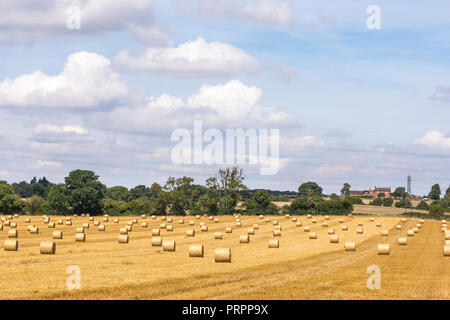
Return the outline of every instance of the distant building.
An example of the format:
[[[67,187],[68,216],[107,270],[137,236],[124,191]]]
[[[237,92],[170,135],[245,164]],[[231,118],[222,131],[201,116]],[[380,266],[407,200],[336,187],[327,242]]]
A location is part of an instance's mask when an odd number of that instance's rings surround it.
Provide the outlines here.
[[[350,190],[349,193],[350,196],[360,197],[365,196],[371,196],[375,198],[377,198],[380,193],[384,194],[384,198],[390,198],[391,196],[391,188],[383,187],[376,187],[376,185],[374,189],[362,190]]]

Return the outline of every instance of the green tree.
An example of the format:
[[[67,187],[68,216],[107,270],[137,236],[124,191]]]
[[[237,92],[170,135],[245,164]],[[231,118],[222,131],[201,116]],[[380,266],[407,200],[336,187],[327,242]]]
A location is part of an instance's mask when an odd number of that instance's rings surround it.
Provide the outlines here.
[[[65,184],[56,184],[51,187],[49,192],[47,196],[47,200],[49,205],[52,210],[52,214],[69,214],[69,193],[67,189]]]
[[[344,183],[343,187],[340,191],[342,196],[348,197],[350,195],[350,191],[351,185],[348,183]]]
[[[73,208],[73,212],[77,214],[86,213],[93,215],[98,215],[102,214],[102,203],[101,201],[104,197],[107,188],[98,180],[99,176],[92,171],[84,170],[76,170],[69,173],[69,175],[65,179],[65,187],[67,191],[69,206]]]
[[[406,195],[406,189],[403,187],[397,187],[391,195],[396,198],[404,198]]]
[[[392,207],[392,206],[394,202],[395,201],[391,198],[385,198],[383,201],[383,206],[388,207]]]
[[[438,204],[432,204],[431,206],[430,204],[429,212],[430,216],[438,218],[442,216],[444,213],[444,208],[442,207]]]
[[[322,196],[322,193],[323,189],[315,182],[307,182],[301,184],[298,189],[298,195],[301,196],[313,197],[314,196]]]
[[[241,198],[240,192],[248,189],[243,182],[245,178],[241,169],[237,167],[231,167],[233,168],[220,169],[218,174],[216,178],[216,182],[218,186],[219,194],[219,207],[222,213],[232,213]]]
[[[131,197],[131,194],[127,187],[120,186],[113,186],[115,187],[108,188],[105,195],[106,198],[109,198],[115,200],[128,202]]]
[[[416,209],[423,210],[429,210],[429,206],[426,202],[422,200],[416,207]]]
[[[383,202],[384,201],[380,198],[376,198],[372,200],[369,204],[370,205],[378,206],[382,206]]]
[[[441,192],[439,184],[434,184],[431,188],[431,190],[429,194],[428,195],[430,199],[435,200],[439,200],[440,198]]]
[[[24,202],[25,203],[27,212],[28,212],[32,215],[35,215],[42,214],[42,206],[45,201],[46,200],[38,196],[33,196],[31,197],[26,199]]]
[[[133,200],[141,198],[148,198],[150,197],[149,188],[144,185],[138,185],[130,190],[130,194],[131,194],[130,200]]]
[[[20,197],[15,194],[13,188],[8,184],[1,183],[0,186],[0,211],[4,214],[22,213],[25,207],[25,205]]]
[[[377,196],[377,198],[384,198],[385,197],[385,193],[378,193]]]

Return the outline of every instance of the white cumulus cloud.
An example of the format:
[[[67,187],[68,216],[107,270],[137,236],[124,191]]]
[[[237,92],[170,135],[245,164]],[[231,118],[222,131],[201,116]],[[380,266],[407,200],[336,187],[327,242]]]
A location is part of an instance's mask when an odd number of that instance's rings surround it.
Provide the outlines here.
[[[57,75],[47,75],[40,71],[36,71],[29,74],[22,75],[14,79],[6,79],[0,82],[0,106],[35,107],[70,108],[95,108],[100,107],[104,104],[108,104],[116,102],[126,97],[128,93],[128,88],[121,79],[119,74],[113,71],[110,67],[110,61],[99,54],[81,51],[70,55],[61,73]]]
[[[199,37],[195,40],[182,43],[176,47],[154,47],[148,48],[144,54],[138,57],[131,57],[127,50],[119,52],[114,61],[115,65],[125,70],[136,70],[154,72],[161,72],[183,77],[206,77],[227,76],[242,72],[252,74],[260,70],[260,63],[254,58],[243,50],[229,44],[217,41],[207,42],[203,37]]]
[[[419,139],[415,140],[415,144],[417,144],[422,145],[426,147],[431,148],[442,150],[450,150],[450,137],[447,137],[439,131],[434,130],[425,134],[425,136]]]

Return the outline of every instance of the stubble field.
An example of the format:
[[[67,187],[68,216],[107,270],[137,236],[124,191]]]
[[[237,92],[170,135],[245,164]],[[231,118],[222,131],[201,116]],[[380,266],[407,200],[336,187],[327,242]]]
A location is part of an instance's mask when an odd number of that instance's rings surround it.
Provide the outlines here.
[[[450,299],[450,257],[443,255],[444,236],[440,221],[426,220],[414,237],[407,237],[407,246],[398,246],[397,239],[419,223],[419,219],[408,218],[405,223],[398,217],[373,217],[375,222],[370,222],[369,217],[352,217],[330,216],[327,227],[322,226],[325,216],[315,216],[309,219],[305,216],[296,217],[302,226],[283,216],[272,217],[240,216],[242,227],[236,227],[234,216],[218,216],[218,222],[203,217],[172,217],[172,222],[162,221],[160,217],[120,217],[119,223],[113,223],[113,216],[105,223],[102,216],[93,218],[105,226],[106,231],[99,231],[89,217],[71,217],[72,226],[66,226],[66,217],[50,217],[50,221],[56,223],[55,228],[49,228],[41,216],[20,217],[7,220],[17,224],[19,251],[4,251],[4,243],[11,228],[4,225],[0,235],[0,261],[2,268],[0,275],[0,299]],[[162,240],[176,240],[176,252],[166,252],[160,247],[152,247],[152,229],[160,229]],[[377,265],[381,272],[381,287],[377,290],[368,290],[366,282],[369,275],[366,270],[369,265]],[[79,266],[81,278],[81,289],[67,290],[68,266]],[[215,263],[213,251],[217,248],[231,248],[232,263]],[[118,244],[119,228],[125,227],[132,219],[138,219],[129,235],[129,244]],[[57,252],[53,255],[40,254],[39,246],[42,241],[55,241]],[[189,245],[202,244],[205,250],[203,258],[188,257]],[[86,242],[75,242],[75,229],[89,222],[89,229],[85,230]],[[239,242],[240,235],[245,235],[255,224],[259,224],[248,244]],[[378,243],[390,244],[390,255],[377,255]],[[281,237],[273,237],[274,219],[282,226]],[[334,229],[339,238],[339,243],[330,243],[329,229]],[[344,242],[356,242],[356,251],[344,251]],[[272,239],[279,239],[279,248],[269,248],[267,242]],[[32,234],[26,229],[31,223],[39,228],[39,234]],[[63,239],[53,240],[52,235],[55,230],[63,231]],[[214,232],[223,232],[223,240],[214,240]],[[160,223],[173,226],[173,232],[160,228]],[[186,237],[187,229],[195,229],[195,237]],[[357,234],[358,222],[363,222],[363,234]],[[209,227],[207,232],[200,232],[201,221]],[[317,233],[317,240],[308,239],[311,232]],[[381,236],[381,230],[389,230],[389,236]],[[232,233],[225,233],[225,227],[232,227]],[[348,231],[341,230],[342,225],[348,225]],[[310,226],[310,232],[303,231],[305,226]],[[57,219],[63,219],[63,225],[57,224]],[[403,226],[400,231],[394,227],[399,224]],[[143,228],[141,222],[146,222],[148,226]],[[189,226],[191,219],[196,225]],[[184,218],[184,225],[178,222]],[[31,218],[30,224],[24,221]]]

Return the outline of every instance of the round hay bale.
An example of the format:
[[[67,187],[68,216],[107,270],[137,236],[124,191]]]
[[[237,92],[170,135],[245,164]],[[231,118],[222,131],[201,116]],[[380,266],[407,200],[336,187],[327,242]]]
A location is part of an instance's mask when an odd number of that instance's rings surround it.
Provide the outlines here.
[[[356,243],[354,242],[345,242],[344,247],[346,252],[347,251],[356,251]]]
[[[250,235],[254,235],[255,233],[255,232],[254,228],[250,228],[247,230],[247,234]]]
[[[196,225],[195,224],[195,221],[191,220],[190,222],[189,220],[189,225],[192,226]]]
[[[450,256],[450,246],[443,246],[443,255],[446,256]]]
[[[72,226],[72,221],[66,221],[66,226]]]
[[[325,220],[330,220],[330,216],[328,215],[326,215],[325,218]]]
[[[446,246],[450,246],[450,240],[445,240],[445,244]]]
[[[203,257],[204,255],[204,246],[202,245],[190,245],[189,248],[189,257]]]
[[[115,218],[114,220],[113,218],[113,223],[119,223],[119,219]]]
[[[18,240],[6,240],[4,243],[4,250],[7,251],[18,251]]]
[[[160,229],[166,229],[166,225],[167,224],[164,223],[160,224]]]
[[[89,229],[90,226],[89,223],[84,223],[83,226],[85,229]]]
[[[119,233],[123,235],[127,235],[128,234],[128,230],[125,226],[124,228],[120,228],[119,231]]]
[[[310,232],[310,227],[309,226],[305,226],[303,230],[305,231],[303,232]]]
[[[78,242],[84,242],[86,241],[86,237],[85,233],[76,233],[75,236],[75,241]]]
[[[4,230],[3,229],[3,224],[0,224],[0,231]]]
[[[374,222],[374,218],[372,217],[370,218],[369,219],[370,222]]]
[[[204,225],[206,226],[202,226],[201,228],[201,232],[207,232],[208,230],[208,226]]]
[[[160,236],[160,229],[152,229],[152,236]]]
[[[26,218],[25,221],[25,223],[31,223],[31,219],[30,218]]]
[[[317,223],[317,219],[313,218],[315,219],[312,219],[312,223]]]
[[[390,248],[389,244],[378,244],[378,255],[389,255],[390,253]]]
[[[147,222],[142,222],[141,225],[141,227],[145,228],[149,227],[148,226]]]
[[[223,233],[221,232],[215,232],[214,235],[214,239],[218,240],[222,240],[223,238]]]
[[[90,221],[94,221],[94,217],[90,217],[89,220]]]
[[[259,224],[253,224],[253,229],[255,230],[259,230]]]
[[[401,245],[407,245],[407,238],[405,237],[399,237],[398,240],[398,244]]]
[[[18,214],[14,214],[14,218],[18,218],[20,216]]]
[[[8,220],[4,222],[5,227],[6,226],[10,226],[10,220],[9,222]]]
[[[15,230],[9,230],[8,233],[8,238],[18,238],[18,230],[14,229]]]
[[[308,219],[311,219],[312,217],[311,213],[310,215],[309,213],[307,216]]]
[[[165,221],[166,220],[166,216],[161,216],[161,221]]]
[[[146,219],[146,215],[141,215],[141,217],[142,219]]]
[[[176,251],[176,242],[172,240],[164,240],[162,243],[163,251],[167,251],[172,252]]]
[[[402,225],[396,225],[396,229],[399,230],[403,229],[402,228]]]
[[[138,219],[134,219],[131,221],[133,224],[137,224],[138,223]]]
[[[421,224],[419,223],[415,225],[417,226],[416,227],[419,229],[421,228]]]
[[[309,239],[317,239],[317,233],[313,232],[310,232],[309,235]]]
[[[270,218],[266,218],[265,221],[267,223],[271,221]]]
[[[63,232],[61,231],[54,231],[52,235],[53,237],[53,239],[63,239]]]
[[[126,228],[128,232],[132,232],[132,226],[131,225],[128,225],[124,227]]]
[[[281,225],[277,225],[277,227],[276,225],[274,229],[278,229],[278,230],[282,231],[282,226]]]
[[[249,235],[241,235],[240,238],[240,243],[249,243],[250,239]]]
[[[272,224],[274,225],[278,225],[278,220],[274,220]]]
[[[407,221],[404,217],[403,219],[402,217],[401,222],[406,222]]]
[[[7,218],[7,219],[12,220],[13,218],[13,216],[12,215],[8,215]]]
[[[194,237],[195,235],[195,231],[194,229],[190,229],[186,231],[186,236],[189,237]]]
[[[338,223],[344,223],[344,219],[342,218],[341,217],[338,221],[340,222]]]
[[[170,218],[167,218],[167,222],[171,223],[172,222],[172,218],[168,217]]]
[[[342,225],[341,230],[343,231],[347,231],[348,230],[348,226],[346,225]]]
[[[27,231],[31,231],[31,229],[35,227],[34,225],[28,225],[27,227]],[[2,225],[0,225],[0,230],[2,230]]]
[[[328,227],[329,226],[327,222],[323,222],[322,225],[322,227]]]
[[[231,263],[231,249],[229,248],[217,248],[219,249],[215,249],[214,258],[216,263],[220,263],[224,262]]]
[[[363,222],[359,221],[361,222],[358,222],[358,226],[363,226]]]
[[[48,228],[55,228],[55,224],[56,223],[52,222],[48,224]]]
[[[71,221],[71,217],[66,217],[66,221]]]
[[[237,227],[241,227],[241,225],[242,227],[241,222],[236,222],[235,225]]]
[[[39,234],[39,228],[37,227],[33,227],[30,229],[30,233],[33,234]]]
[[[105,225],[99,225],[98,227],[98,231],[105,231],[106,229]]]
[[[100,225],[100,221],[94,221],[94,226],[98,226],[97,227]]]
[[[356,233],[359,234],[363,234],[363,228],[357,228]]]
[[[129,226],[133,226],[134,222],[132,221],[128,221],[127,224]]]
[[[152,237],[152,246],[161,246],[162,244],[162,238],[160,237]]]
[[[443,219],[445,220],[441,220],[442,225],[443,224],[446,224],[447,222],[447,220]]]
[[[330,243],[339,243],[339,235],[331,235],[330,238]]]
[[[214,217],[212,216],[208,216],[209,221],[210,220],[214,220]]]
[[[128,244],[129,240],[129,236],[127,235],[119,235],[118,238],[118,243],[127,244]]]
[[[218,223],[221,221],[217,218],[215,218],[214,221],[214,223]]]
[[[272,240],[269,240],[268,247],[271,248],[279,248],[279,240],[274,239],[270,239]]]
[[[335,234],[335,230],[333,229],[329,229],[327,233],[329,234],[327,235],[334,235]]]
[[[109,218],[108,217],[104,217],[103,220],[103,222],[109,222]]]
[[[10,228],[17,228],[17,223],[15,223],[11,222],[10,224]]]
[[[444,238],[445,236],[445,240],[450,240],[450,233],[445,233]]]
[[[274,238],[276,236],[281,236],[281,230],[277,229],[273,230],[273,234]]]
[[[86,217],[90,217],[90,214],[88,213],[87,212]]]
[[[377,224],[376,222],[376,227],[381,227],[382,225],[379,221]]]
[[[201,219],[201,216],[200,215],[196,215],[196,219]]]
[[[40,243],[40,254],[55,254],[56,250],[56,243],[52,241],[44,241]]]
[[[418,233],[419,231],[420,230],[416,227],[415,227],[412,229],[414,233]]]
[[[293,222],[297,222],[297,218],[295,217],[294,217],[290,220]]]
[[[296,223],[296,227],[301,227],[302,226],[302,222],[300,221]]]
[[[354,216],[351,214],[346,215],[351,218]]]
[[[285,218],[289,219],[290,215],[289,214],[285,214]]]
[[[180,224],[184,224],[184,220],[182,219],[181,219],[177,222]]]
[[[226,233],[232,233],[232,227],[226,227],[225,230]]]
[[[389,231],[387,230],[383,230],[382,229],[381,236],[389,236]]]
[[[167,225],[166,227],[166,231],[171,232],[173,231],[173,226],[171,225]]]
[[[408,230],[407,231],[407,236],[412,237],[414,236],[414,230],[410,229]]]
[[[156,215],[152,215],[151,218],[151,219],[155,220],[156,219]]]
[[[425,221],[424,219],[423,219],[421,219],[419,220],[422,225]]]
[[[264,219],[264,216],[263,215],[259,215],[260,220],[261,219]]]
[[[201,227],[206,225],[206,223],[204,222],[200,222],[200,225]]]

